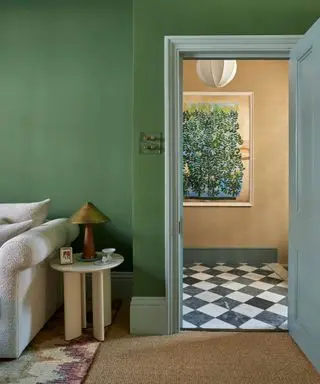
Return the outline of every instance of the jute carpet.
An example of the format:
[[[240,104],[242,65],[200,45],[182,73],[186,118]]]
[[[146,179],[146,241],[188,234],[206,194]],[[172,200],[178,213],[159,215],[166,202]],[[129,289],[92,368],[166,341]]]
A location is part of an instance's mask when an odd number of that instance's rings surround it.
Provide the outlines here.
[[[320,377],[315,371],[298,348],[286,333],[258,333],[184,332],[174,336],[132,337],[128,334],[129,324],[129,312],[127,304],[122,306],[109,332],[107,340],[101,344],[85,381],[86,384],[99,384],[103,383],[118,384],[164,384],[192,384],[296,384],[320,384]]]

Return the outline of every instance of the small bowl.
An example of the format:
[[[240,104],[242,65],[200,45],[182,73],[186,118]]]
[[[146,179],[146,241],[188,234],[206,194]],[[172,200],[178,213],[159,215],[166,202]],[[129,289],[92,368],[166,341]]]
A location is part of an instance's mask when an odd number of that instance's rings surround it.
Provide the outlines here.
[[[102,249],[102,253],[106,255],[110,256],[117,250],[114,248],[104,248],[106,249]]]

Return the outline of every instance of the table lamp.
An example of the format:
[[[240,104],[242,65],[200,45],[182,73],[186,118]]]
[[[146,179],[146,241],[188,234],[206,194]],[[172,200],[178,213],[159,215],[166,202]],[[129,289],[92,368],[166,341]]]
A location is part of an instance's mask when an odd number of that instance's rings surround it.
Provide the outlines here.
[[[95,205],[90,202],[88,202],[80,208],[77,212],[72,215],[69,219],[70,222],[76,224],[85,224],[84,242],[83,259],[95,259],[96,255],[95,254],[95,250],[93,232],[92,224],[96,224],[106,222],[110,219],[100,211]]]

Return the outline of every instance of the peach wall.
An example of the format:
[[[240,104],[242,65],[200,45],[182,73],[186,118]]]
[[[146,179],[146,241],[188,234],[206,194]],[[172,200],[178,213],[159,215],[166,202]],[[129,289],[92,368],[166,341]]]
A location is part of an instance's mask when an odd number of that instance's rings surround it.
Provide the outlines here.
[[[254,198],[253,207],[184,207],[184,248],[252,247],[257,248],[278,248],[281,263],[287,263],[288,213],[288,62],[272,60],[238,60],[238,70],[235,78],[228,86],[219,89],[215,89],[205,86],[197,76],[194,60],[186,60],[184,64],[184,91],[208,92],[213,91],[225,92],[230,91],[243,92],[250,91],[254,93],[253,120],[254,150],[253,154],[254,184]]]

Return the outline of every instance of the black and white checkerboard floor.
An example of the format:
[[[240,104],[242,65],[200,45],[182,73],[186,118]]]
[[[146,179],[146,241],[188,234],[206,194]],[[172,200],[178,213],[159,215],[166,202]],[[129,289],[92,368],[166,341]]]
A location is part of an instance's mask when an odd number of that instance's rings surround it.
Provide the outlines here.
[[[211,267],[198,263],[183,267],[183,320],[182,329],[229,329],[258,330],[287,330],[287,316],[288,308],[287,299],[288,283],[284,281],[266,265],[256,267],[245,264],[231,265],[221,264]]]

